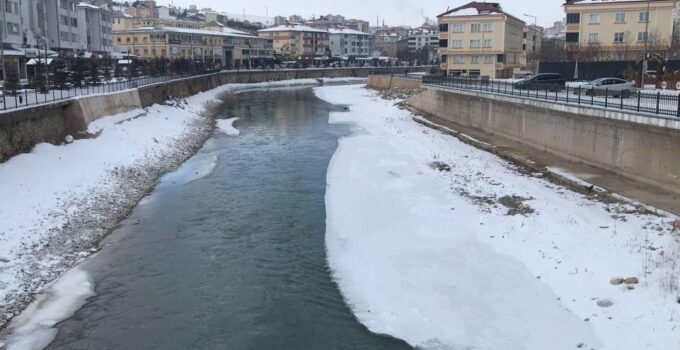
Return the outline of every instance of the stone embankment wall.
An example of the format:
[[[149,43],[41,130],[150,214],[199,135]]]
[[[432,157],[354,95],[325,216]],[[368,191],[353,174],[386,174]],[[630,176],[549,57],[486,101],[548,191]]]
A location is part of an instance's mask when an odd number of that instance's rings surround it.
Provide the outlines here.
[[[283,70],[279,71],[228,71],[171,81],[124,91],[100,95],[83,96],[72,99],[34,107],[7,111],[0,114],[0,163],[17,154],[30,151],[34,145],[42,142],[61,143],[67,135],[74,135],[85,130],[89,123],[99,118],[153,105],[165,101],[171,97],[186,97],[230,83],[252,83],[311,78],[368,77],[372,72],[383,73],[393,72],[397,74],[418,69],[412,68],[340,68],[334,69]]]
[[[575,106],[559,105],[543,101],[521,99],[512,97],[464,91],[443,90],[435,88],[428,88],[407,101],[408,105],[420,111],[458,125],[501,136],[573,161],[582,162],[640,182],[659,187],[672,193],[680,193],[680,120],[669,119],[629,114],[617,111]]]
[[[421,80],[395,75],[370,75],[368,78],[368,86],[372,88],[381,90],[388,89],[417,89],[421,88]]]

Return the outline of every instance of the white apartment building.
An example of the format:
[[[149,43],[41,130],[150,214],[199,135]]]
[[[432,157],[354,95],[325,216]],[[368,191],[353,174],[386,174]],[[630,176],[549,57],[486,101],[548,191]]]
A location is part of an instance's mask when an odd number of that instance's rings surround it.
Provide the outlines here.
[[[2,41],[2,55],[5,62],[4,66],[18,69],[20,78],[26,79],[26,62],[31,59],[43,55],[46,48],[51,55],[61,51],[68,51],[72,52],[85,51],[104,53],[110,53],[112,49],[112,23],[111,0],[1,0],[0,5],[0,37]],[[0,80],[4,80],[5,75],[0,64]]]
[[[329,29],[329,48],[333,57],[368,57],[371,53],[371,41],[372,35],[352,29],[346,28],[341,28],[337,29]]]
[[[428,46],[430,49],[435,50],[439,47],[439,40],[438,33],[434,32],[420,32],[408,35],[408,47],[409,51],[413,53],[421,50],[425,47]]]

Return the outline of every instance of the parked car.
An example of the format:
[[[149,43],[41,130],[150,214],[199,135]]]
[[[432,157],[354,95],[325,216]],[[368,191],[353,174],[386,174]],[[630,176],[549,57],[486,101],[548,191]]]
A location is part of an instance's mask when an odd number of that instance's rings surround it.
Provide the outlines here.
[[[626,98],[632,96],[638,91],[634,83],[618,78],[599,78],[582,85],[580,90],[588,96],[602,96],[609,95],[617,98],[622,97]]]
[[[514,83],[514,89],[539,90],[560,91],[565,88],[566,82],[564,78],[560,74],[554,73],[540,73],[542,74],[537,74],[525,79],[523,79]]]

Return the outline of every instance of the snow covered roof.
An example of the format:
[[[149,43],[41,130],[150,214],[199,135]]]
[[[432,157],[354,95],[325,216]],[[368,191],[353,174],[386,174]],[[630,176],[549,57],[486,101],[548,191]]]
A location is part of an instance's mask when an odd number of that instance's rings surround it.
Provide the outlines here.
[[[360,35],[370,35],[370,34],[359,31],[349,28],[333,28],[328,30],[329,34],[341,34]]]
[[[503,11],[499,3],[494,3],[480,2],[474,1],[469,3],[445,12],[436,17],[442,17],[446,16],[450,17],[463,16],[491,15],[495,14],[498,15],[505,15],[516,19],[523,22],[523,21]]]
[[[99,10],[103,9],[102,8],[98,6],[88,3],[84,2],[80,2],[78,5],[78,7],[82,7],[94,9]]]
[[[169,27],[139,27],[130,31],[142,32],[157,31],[180,33],[188,34],[209,35],[231,37],[240,37],[257,38],[254,35],[234,29],[227,27],[222,27],[222,31],[216,30],[192,29],[187,28]]]
[[[286,25],[282,25],[275,27],[260,30],[257,32],[282,32],[289,31],[304,32],[308,32],[327,33],[327,31],[313,28],[306,26],[298,24],[290,24]]]

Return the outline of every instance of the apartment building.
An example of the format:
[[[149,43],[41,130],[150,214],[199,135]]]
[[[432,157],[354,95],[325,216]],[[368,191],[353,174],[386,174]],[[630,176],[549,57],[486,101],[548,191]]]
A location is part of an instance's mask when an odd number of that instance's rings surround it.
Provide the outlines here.
[[[77,5],[78,19],[79,23],[84,24],[79,26],[81,43],[81,49],[91,52],[104,54],[112,52],[113,47],[113,33],[112,29],[113,23],[112,11],[104,6],[99,6],[89,3],[81,2]]]
[[[162,58],[177,59],[182,58],[215,63],[227,68],[254,67],[270,63],[273,59],[274,54],[272,41],[267,39],[259,38],[250,34],[224,27],[219,30],[194,29],[175,27],[141,27],[114,32],[115,43],[123,52],[143,58]]]
[[[288,24],[258,31],[258,37],[273,40],[273,45],[275,52],[291,57],[304,58],[308,58],[317,56],[330,55],[329,40],[329,32],[325,30],[321,30],[298,24]]]
[[[589,52],[595,54],[602,59],[618,59],[625,60],[639,57],[647,42],[652,50],[661,50],[670,48],[674,27],[674,11],[677,5],[677,0],[651,0],[647,1],[615,0],[604,1],[584,0],[568,0],[564,5],[566,16],[566,44],[569,52],[583,55]]]
[[[527,73],[530,72],[534,73],[538,71],[538,66],[543,39],[544,35],[544,31],[542,27],[535,25],[526,25],[523,31],[523,42],[522,49],[524,53],[521,58],[523,68]]]
[[[43,54],[46,47],[51,55],[60,52],[67,52],[74,53],[87,51],[104,54],[110,53],[112,48],[112,22],[111,0],[5,0],[0,2],[0,33],[2,37],[5,66],[18,70],[21,79],[27,79],[26,63],[31,59]],[[4,79],[5,74],[0,69],[0,80]]]
[[[524,61],[523,38],[525,22],[503,11],[499,3],[488,3],[472,2],[438,15],[439,31],[439,53],[441,57],[441,68],[451,75],[482,76],[487,76],[491,78],[507,78],[512,77],[514,72],[520,70]]]
[[[434,32],[433,33],[425,31],[423,32],[416,32],[408,35],[408,46],[409,52],[413,53],[418,52],[424,48],[424,47],[428,47],[432,49],[436,49],[439,45],[439,38],[438,33]]]
[[[123,31],[143,27],[167,27],[191,29],[205,29],[205,23],[201,22],[182,20],[154,18],[134,18],[122,16],[116,16],[113,20],[113,31]]]
[[[329,46],[332,57],[368,57],[371,53],[371,43],[372,35],[352,29],[346,28],[334,28],[328,30],[329,34]]]

